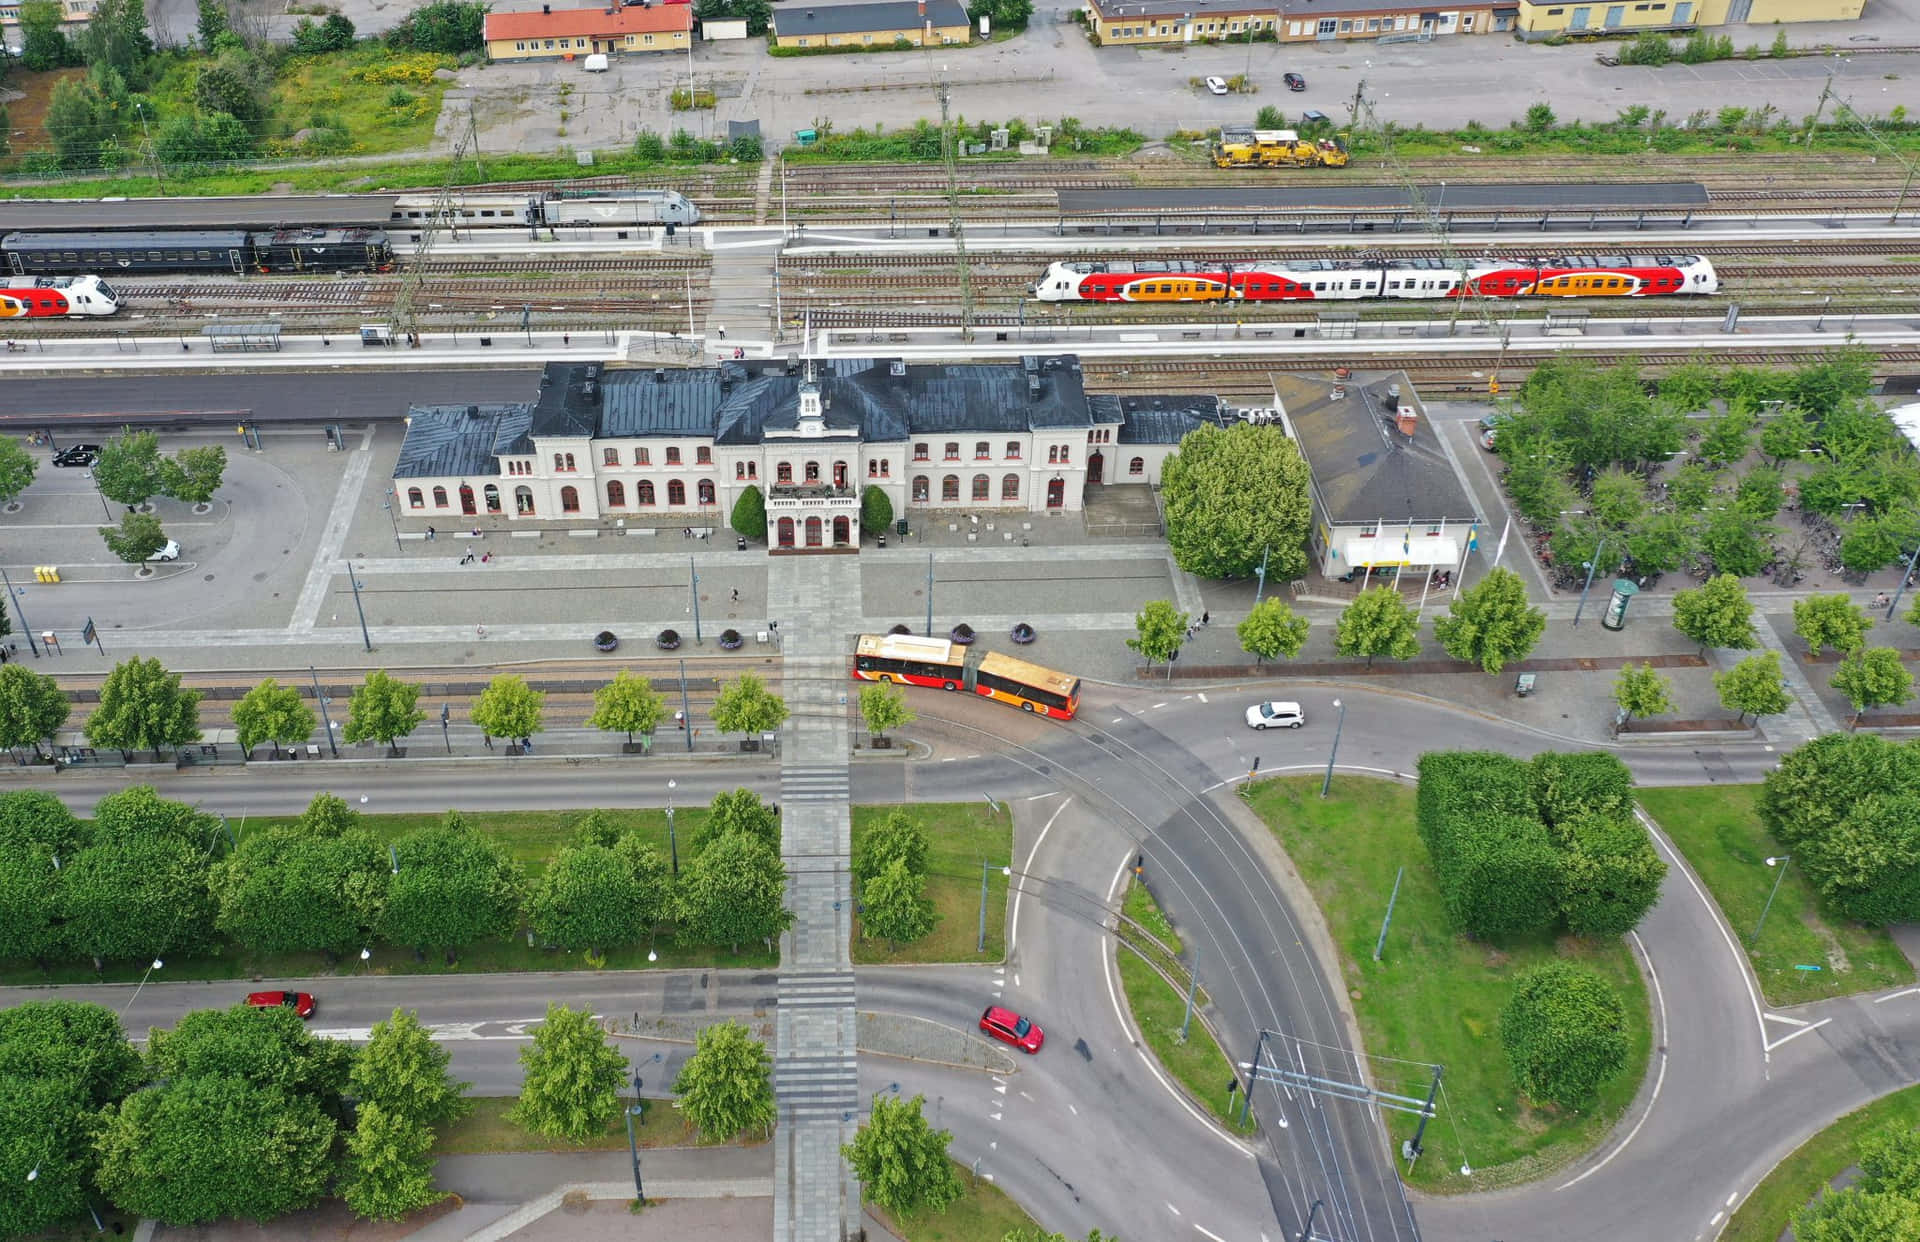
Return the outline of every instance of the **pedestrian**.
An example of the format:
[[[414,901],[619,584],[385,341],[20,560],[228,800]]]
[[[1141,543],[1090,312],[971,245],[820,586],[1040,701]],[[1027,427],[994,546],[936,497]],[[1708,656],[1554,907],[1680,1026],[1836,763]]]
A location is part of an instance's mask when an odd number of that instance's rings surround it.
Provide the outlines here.
[[[490,562],[491,554],[490,550],[481,556],[481,563],[485,564]]]
[[[477,539],[483,537],[480,529],[476,526],[471,533],[472,537]]]
[[[739,601],[739,592],[737,588],[731,590],[731,602],[737,604]]]
[[[474,553],[472,545],[467,545],[462,563],[463,565],[474,561]]]
[[[716,325],[717,334],[719,338],[723,340],[726,339],[726,330],[723,325]]]
[[[433,541],[436,537],[436,530],[431,524],[426,529],[426,540]]]
[[[1890,596],[1884,591],[1877,594],[1872,605],[1877,609],[1887,607],[1890,602]]]
[[[570,333],[563,332],[563,346],[570,346]]]
[[[490,750],[494,750],[494,743],[492,737],[489,735],[485,735],[484,740],[486,748]]]
[[[1203,628],[1210,624],[1210,611],[1204,611],[1200,623]]]
[[[476,626],[476,633],[478,638],[484,639],[486,635],[484,624],[481,624]]]

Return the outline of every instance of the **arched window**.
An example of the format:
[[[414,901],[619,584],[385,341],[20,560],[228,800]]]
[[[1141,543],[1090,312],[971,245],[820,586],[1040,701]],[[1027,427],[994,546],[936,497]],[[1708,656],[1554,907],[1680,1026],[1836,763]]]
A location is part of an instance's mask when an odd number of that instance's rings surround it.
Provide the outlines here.
[[[736,461],[736,480],[744,480],[746,476],[746,463],[743,461]]]
[[[890,477],[890,466],[889,459],[881,459],[880,464],[880,473],[882,477]]]
[[[1016,474],[1008,474],[1003,477],[1001,495],[1002,500],[1018,500],[1020,496],[1020,476]]]
[[[437,486],[433,489],[434,505],[439,508],[444,508],[448,506],[448,494],[444,486]]]
[[[703,479],[697,483],[697,491],[698,503],[702,505],[711,505],[716,503],[715,485],[712,481]]]
[[[792,468],[790,463],[783,461],[776,464],[776,484],[792,484]]]
[[[974,450],[974,456],[976,460],[986,460],[990,459],[990,444],[986,441],[981,441],[975,443]]]
[[[868,478],[874,478],[878,477],[878,470],[879,464],[878,459],[870,459],[868,465]]]
[[[820,478],[820,467],[818,461],[809,461],[805,462],[804,473],[805,480],[810,483],[818,482]]]
[[[750,461],[747,465],[748,479],[757,479],[757,462]]]
[[[605,447],[603,450],[603,464],[607,466],[618,466],[620,463],[618,447]]]
[[[1048,453],[1048,460],[1049,464],[1058,464],[1059,458],[1059,451],[1057,446],[1049,446]]]
[[[1135,457],[1130,460],[1128,474],[1136,476],[1144,474],[1144,460],[1140,457]]]
[[[973,477],[971,487],[971,499],[975,501],[984,501],[990,499],[990,481],[988,476],[984,474],[978,474]]]
[[[496,514],[502,512],[501,494],[497,485],[489,483],[485,486],[483,494],[486,512]]]
[[[1071,460],[1071,446],[1062,445],[1059,450],[1059,464],[1068,464]]]
[[[911,487],[912,499],[917,502],[926,502],[929,498],[930,481],[926,475],[914,477]]]
[[[607,503],[610,508],[625,507],[626,502],[625,495],[625,489],[623,483],[617,480],[608,481],[607,490]]]
[[[948,475],[943,478],[942,487],[942,501],[959,501],[959,477],[954,475]]]
[[[686,502],[684,483],[678,479],[668,480],[667,488],[668,504],[672,506],[683,506]]]
[[[424,507],[424,496],[421,488],[415,487],[408,490],[408,503],[411,508],[419,508]],[[443,496],[445,489],[437,489]]]
[[[535,512],[533,495],[531,489],[523,485],[516,488],[514,494],[516,515],[531,515]]]
[[[579,511],[579,499],[578,490],[570,485],[562,488],[560,494],[562,512],[575,513]]]
[[[636,485],[636,504],[640,506],[652,506],[656,504],[655,487],[650,480],[641,480]]]

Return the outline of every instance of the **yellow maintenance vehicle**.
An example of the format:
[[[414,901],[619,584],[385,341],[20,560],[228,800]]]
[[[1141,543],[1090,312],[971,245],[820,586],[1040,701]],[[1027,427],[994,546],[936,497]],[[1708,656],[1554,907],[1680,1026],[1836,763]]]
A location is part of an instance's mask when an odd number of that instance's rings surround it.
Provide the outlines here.
[[[1295,130],[1223,130],[1219,141],[1212,148],[1213,161],[1218,168],[1251,167],[1346,167],[1350,158],[1345,135],[1317,140],[1303,139]]]

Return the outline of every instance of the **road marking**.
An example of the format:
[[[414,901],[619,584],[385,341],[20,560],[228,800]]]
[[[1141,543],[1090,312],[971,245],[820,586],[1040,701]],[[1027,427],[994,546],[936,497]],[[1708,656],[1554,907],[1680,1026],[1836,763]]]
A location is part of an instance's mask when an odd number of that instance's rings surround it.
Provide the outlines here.
[[[1158,710],[1168,705],[1164,701],[1153,704],[1148,710]]]
[[[1737,1191],[1728,1196],[1725,1202],[1726,1207],[1731,1208],[1738,1197]]]
[[[1209,699],[1205,693],[1198,693],[1194,696],[1198,699],[1200,703],[1205,704],[1209,703]]]
[[[1030,873],[1032,862],[1051,827],[1072,801],[1069,795],[1060,805],[1046,823],[1019,869],[1021,875]],[[1024,890],[1015,885],[1013,906],[1006,933],[1007,953],[1010,957],[1016,947],[1018,922]]]
[[[1070,1111],[1073,1115],[1077,1117],[1078,1113],[1076,1107],[1070,1104],[1068,1106]]]
[[[1168,1210],[1178,1217],[1184,1215],[1170,1202],[1166,1202],[1166,1206]]]
[[[1800,1028],[1781,1038],[1766,1044],[1765,1049],[1769,1056],[1773,1050],[1780,1047],[1794,1039],[1818,1029],[1832,1020],[1831,1018],[1822,1019],[1816,1022],[1806,1023],[1791,1019],[1778,1018],[1775,1014],[1766,1016],[1775,1020],[1794,1022]]]
[[[1020,978],[1016,972],[1013,978],[1013,986],[1017,987],[1020,986]]]
[[[1723,1210],[1714,1214],[1710,1221],[1710,1226],[1717,1226],[1726,1214]]]
[[[1879,1004],[1888,1001],[1920,993],[1920,987],[1902,989],[1885,996],[1874,998],[1872,1003]]]
[[[1804,1027],[1809,1025],[1808,1021],[1794,1018],[1769,1012],[1764,1015],[1767,1020],[1785,1023],[1799,1027]]]
[[[1657,974],[1636,931],[1629,930],[1628,934],[1638,950],[1653,986],[1659,1020],[1659,1029],[1663,1036],[1656,1078],[1646,1109],[1617,1146],[1596,1164],[1578,1176],[1555,1188],[1556,1191],[1569,1189],[1605,1167],[1629,1145],[1652,1114],[1660,1096],[1670,1057],[1665,1049],[1668,1019],[1664,1001],[1664,993]]]
[[[1019,1093],[1022,1098],[1032,1102],[1033,1098],[1031,1095],[1023,1090],[1023,1091]]]
[[[1217,1242],[1227,1242],[1225,1239],[1202,1226],[1199,1226],[1197,1223],[1193,1226],[1196,1231]]]
[[[1126,718],[1124,717],[1116,717],[1111,719],[1109,723],[1114,724],[1123,724]]]
[[[1030,796],[1022,800],[1030,802],[1052,797],[1059,796],[1060,791],[1057,790]]]
[[[957,757],[953,756],[946,756],[941,759],[942,762],[951,762],[955,761]]]

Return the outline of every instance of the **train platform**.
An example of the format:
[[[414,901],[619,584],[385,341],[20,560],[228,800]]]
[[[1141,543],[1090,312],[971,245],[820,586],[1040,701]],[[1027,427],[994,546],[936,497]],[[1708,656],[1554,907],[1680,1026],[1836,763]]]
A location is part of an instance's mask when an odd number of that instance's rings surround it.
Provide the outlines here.
[[[1188,212],[1212,208],[1269,211],[1413,209],[1415,205],[1409,190],[1398,186],[1378,185],[1311,184],[1279,187],[1219,186],[1191,189],[1060,190],[1058,197],[1061,216],[1072,217],[1111,213]],[[1663,210],[1705,206],[1709,201],[1708,188],[1697,182],[1490,184],[1436,182],[1419,187],[1421,196],[1432,209],[1505,209],[1514,211]]]

